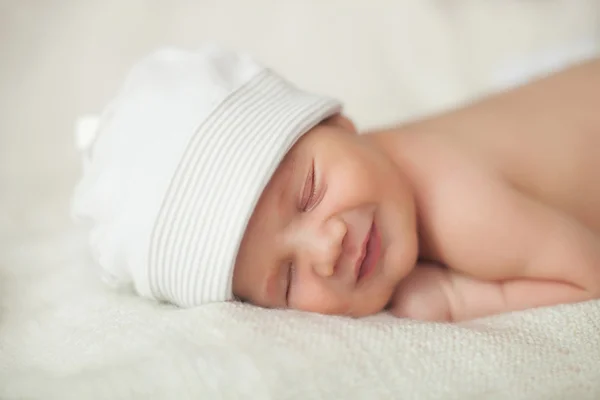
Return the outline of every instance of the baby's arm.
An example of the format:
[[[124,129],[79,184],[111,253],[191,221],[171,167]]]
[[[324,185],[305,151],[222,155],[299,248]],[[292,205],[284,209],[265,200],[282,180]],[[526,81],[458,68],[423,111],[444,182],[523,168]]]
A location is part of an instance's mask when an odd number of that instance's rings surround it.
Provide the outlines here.
[[[537,280],[518,279],[501,282],[487,281],[470,277],[461,273],[432,264],[421,264],[399,285],[390,305],[390,311],[396,316],[429,321],[459,321],[542,306],[581,301],[591,298],[588,292],[569,283]]]

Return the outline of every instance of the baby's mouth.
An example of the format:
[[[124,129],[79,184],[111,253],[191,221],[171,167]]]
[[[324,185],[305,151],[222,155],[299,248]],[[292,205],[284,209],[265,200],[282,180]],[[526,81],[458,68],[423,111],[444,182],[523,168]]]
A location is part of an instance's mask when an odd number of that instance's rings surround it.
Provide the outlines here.
[[[377,264],[380,255],[381,239],[374,221],[368,233],[364,244],[362,257],[357,261],[357,283],[362,281],[372,274]]]

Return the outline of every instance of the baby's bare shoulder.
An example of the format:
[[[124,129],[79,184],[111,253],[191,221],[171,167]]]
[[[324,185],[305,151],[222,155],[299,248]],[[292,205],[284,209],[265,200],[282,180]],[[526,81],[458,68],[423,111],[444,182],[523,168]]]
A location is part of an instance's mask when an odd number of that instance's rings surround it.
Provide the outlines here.
[[[464,141],[454,140],[453,136],[429,127],[422,131],[417,124],[417,130],[409,126],[407,130],[385,133],[379,136],[377,143],[397,164],[401,173],[405,174],[411,183],[417,207],[421,241],[420,250],[422,258],[462,269],[467,269],[491,279],[505,274],[507,265],[519,265],[526,258],[528,249],[532,245],[523,228],[524,220],[520,217],[524,212],[513,189],[488,159],[475,152]]]
[[[597,234],[576,218],[551,202],[519,190],[501,172],[494,169],[484,158],[472,157],[450,147],[447,151],[436,150],[438,159],[429,174],[425,173],[429,182],[423,184],[424,189],[418,200],[423,226],[424,241],[432,259],[456,270],[481,279],[497,280],[520,278],[564,280],[575,283],[583,283],[594,276],[600,285],[600,240]]]
[[[485,279],[497,279],[508,274],[519,274],[518,269],[525,261],[534,245],[534,238],[531,234],[531,223],[526,216],[531,211],[524,208],[535,208],[530,204],[526,206],[518,193],[497,173],[484,164],[452,149],[444,152],[437,149],[437,161],[424,175],[420,193],[417,194],[426,252],[426,257]]]

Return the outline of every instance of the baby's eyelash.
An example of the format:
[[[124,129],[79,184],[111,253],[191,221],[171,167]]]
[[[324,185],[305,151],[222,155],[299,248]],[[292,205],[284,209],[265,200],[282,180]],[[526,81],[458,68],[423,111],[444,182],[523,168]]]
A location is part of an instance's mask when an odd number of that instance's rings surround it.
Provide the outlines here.
[[[302,193],[303,194],[301,204],[301,210],[306,211],[310,206],[314,199],[316,193],[315,170],[314,166],[314,162],[313,162],[305,183]]]
[[[287,272],[287,278],[286,291],[285,295],[286,303],[289,307],[289,297],[293,276],[294,268],[293,263],[290,262],[287,266],[288,271]]]

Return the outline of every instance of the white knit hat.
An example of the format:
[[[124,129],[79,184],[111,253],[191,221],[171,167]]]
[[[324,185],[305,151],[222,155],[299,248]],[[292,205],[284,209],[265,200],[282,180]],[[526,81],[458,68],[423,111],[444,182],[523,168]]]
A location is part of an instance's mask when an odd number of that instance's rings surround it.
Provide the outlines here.
[[[247,224],[260,195],[285,154],[301,136],[323,120],[339,112],[340,104],[335,100],[301,91],[270,70],[259,65],[247,55],[226,51],[212,45],[193,52],[174,49],[164,49],[154,52],[134,66],[119,94],[102,116],[91,148],[87,150],[83,178],[75,192],[73,210],[75,216],[91,220],[90,242],[93,255],[113,284],[131,284],[140,295],[186,307],[232,299],[232,275],[237,252]]]

